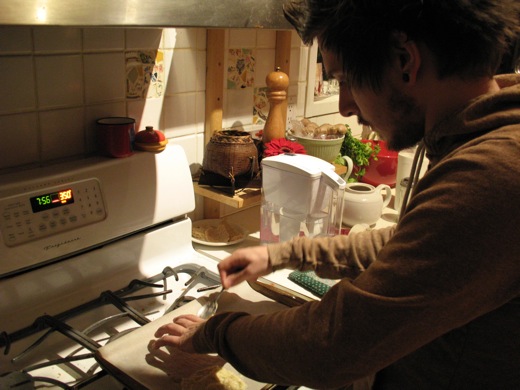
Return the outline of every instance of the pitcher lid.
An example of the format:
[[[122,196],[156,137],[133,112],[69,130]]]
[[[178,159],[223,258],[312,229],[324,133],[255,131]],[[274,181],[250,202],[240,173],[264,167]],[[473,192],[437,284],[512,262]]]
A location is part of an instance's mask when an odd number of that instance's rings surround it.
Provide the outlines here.
[[[335,171],[335,166],[317,157],[304,154],[299,154],[287,153],[274,156],[268,157],[262,159],[262,166],[265,166],[293,173],[310,177],[320,177],[324,171]]]

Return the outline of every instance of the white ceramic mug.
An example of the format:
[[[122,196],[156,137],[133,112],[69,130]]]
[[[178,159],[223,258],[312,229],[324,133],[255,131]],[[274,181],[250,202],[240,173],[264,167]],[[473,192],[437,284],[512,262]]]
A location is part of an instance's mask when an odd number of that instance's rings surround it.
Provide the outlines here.
[[[388,205],[392,197],[391,189],[388,185],[382,184],[376,187],[366,183],[347,183],[345,189],[344,198],[343,219],[342,224],[349,226],[353,226],[357,224],[365,224],[372,225],[376,223],[381,216],[383,208]]]
[[[399,187],[403,179],[410,176],[411,169],[413,161],[417,147],[401,150],[398,155],[398,159],[396,179],[396,183],[395,188],[396,188],[394,206],[395,210],[400,211],[400,206],[402,203],[401,195],[401,191],[399,191]],[[428,160],[425,156],[423,162],[420,168],[419,178],[423,176],[427,169],[428,164]]]

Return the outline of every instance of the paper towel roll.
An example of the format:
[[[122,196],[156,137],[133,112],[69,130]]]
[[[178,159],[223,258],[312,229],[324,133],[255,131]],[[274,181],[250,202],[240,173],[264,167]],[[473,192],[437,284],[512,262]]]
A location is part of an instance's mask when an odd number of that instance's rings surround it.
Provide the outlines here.
[[[402,200],[401,197],[400,184],[403,179],[409,177],[417,147],[405,149],[398,153],[398,161],[396,177],[396,185],[394,207],[395,210],[400,211],[401,204]],[[428,164],[428,160],[425,156],[423,162],[421,166],[420,171],[419,178],[423,176],[427,169]]]

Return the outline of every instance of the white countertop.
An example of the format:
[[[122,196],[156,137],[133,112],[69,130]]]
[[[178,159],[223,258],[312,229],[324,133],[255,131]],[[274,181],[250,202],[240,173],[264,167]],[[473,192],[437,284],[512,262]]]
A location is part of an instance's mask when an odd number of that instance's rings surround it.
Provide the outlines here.
[[[260,245],[259,222],[260,212],[258,207],[254,207],[242,212],[230,215],[226,219],[243,227],[251,234],[242,242],[234,245],[226,246],[208,246],[194,243],[195,250],[217,261],[222,260],[228,256],[237,249],[242,247],[255,246]],[[308,291],[288,279],[288,276],[293,270],[280,270],[264,277],[265,279],[283,286],[304,295],[316,299],[320,299]],[[393,225],[397,222],[397,213],[392,207],[388,207],[383,210],[382,216],[373,228],[380,228]],[[389,206],[394,205],[391,201]]]

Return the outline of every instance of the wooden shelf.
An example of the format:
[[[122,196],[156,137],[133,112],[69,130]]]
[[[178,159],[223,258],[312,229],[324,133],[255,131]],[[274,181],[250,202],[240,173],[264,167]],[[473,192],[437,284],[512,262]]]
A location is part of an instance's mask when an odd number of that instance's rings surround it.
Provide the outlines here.
[[[234,196],[225,193],[209,186],[202,186],[195,182],[193,184],[195,194],[199,195],[217,202],[236,208],[240,208],[252,206],[261,203],[261,188],[245,188],[238,192]],[[346,173],[346,167],[334,163],[336,174],[341,175]]]
[[[246,188],[237,193],[233,196],[207,186],[201,186],[197,183],[194,183],[194,192],[197,194],[235,208],[240,208],[252,206],[261,203],[261,188]]]
[[[233,195],[227,194],[209,186],[201,186],[198,182],[194,182],[193,185],[195,194],[202,196],[206,198],[204,212],[204,218],[221,218],[220,205],[223,204],[237,209],[259,205],[261,202],[261,188],[245,188]],[[341,175],[347,172],[345,166],[335,164],[335,170],[337,174]]]
[[[206,75],[205,112],[205,128],[204,132],[205,144],[209,141],[214,131],[222,129],[223,123],[224,77],[226,71],[225,54],[226,38],[225,29],[207,29]],[[194,193],[205,197],[203,211],[205,218],[220,218],[222,204],[237,208],[253,206],[261,203],[261,188],[247,188],[233,196],[228,195],[206,186],[200,186],[194,182]],[[292,35],[291,31],[276,31],[275,66],[289,74]],[[286,119],[287,101],[284,101],[284,120]]]

